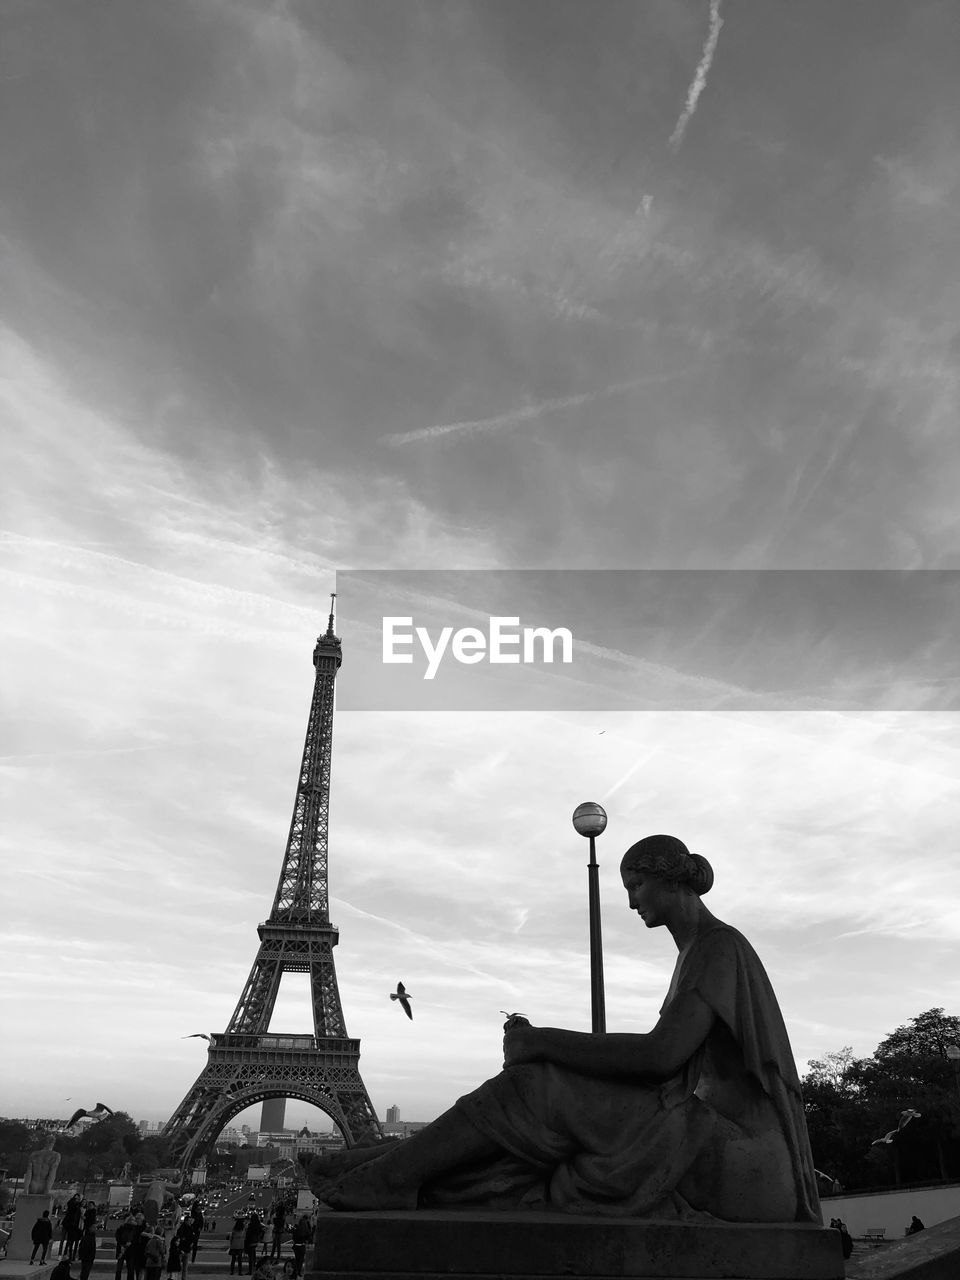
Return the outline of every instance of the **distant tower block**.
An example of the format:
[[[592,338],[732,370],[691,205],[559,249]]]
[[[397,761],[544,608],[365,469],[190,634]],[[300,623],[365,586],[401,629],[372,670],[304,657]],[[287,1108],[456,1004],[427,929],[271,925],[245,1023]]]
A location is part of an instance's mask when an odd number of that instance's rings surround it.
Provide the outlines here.
[[[398,1106],[394,1105],[387,1109],[386,1116],[386,1123],[392,1125],[399,1123],[400,1114]]]
[[[284,1129],[286,1098],[279,1097],[265,1100],[262,1105],[260,1127],[261,1132],[280,1133]]]

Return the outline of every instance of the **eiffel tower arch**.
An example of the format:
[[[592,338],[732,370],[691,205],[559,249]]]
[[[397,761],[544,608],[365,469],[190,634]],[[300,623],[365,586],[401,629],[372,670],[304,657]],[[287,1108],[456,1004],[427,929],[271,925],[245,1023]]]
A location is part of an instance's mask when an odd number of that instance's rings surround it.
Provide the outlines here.
[[[293,815],[278,884],[269,918],[258,925],[259,947],[251,971],[224,1033],[211,1034],[206,1065],[161,1132],[170,1141],[171,1158],[180,1168],[190,1167],[209,1151],[223,1127],[245,1108],[271,1098],[295,1098],[322,1109],[340,1129],[348,1146],[382,1136],[382,1129],[359,1072],[360,1041],[347,1036],[332,953],[340,936],[329,920],[327,854],[335,679],[342,660],[341,641],[333,632],[334,616],[331,604],[327,632],[318,638],[312,657],[316,673]],[[282,1034],[267,1031],[284,971],[309,974],[314,1034]]]

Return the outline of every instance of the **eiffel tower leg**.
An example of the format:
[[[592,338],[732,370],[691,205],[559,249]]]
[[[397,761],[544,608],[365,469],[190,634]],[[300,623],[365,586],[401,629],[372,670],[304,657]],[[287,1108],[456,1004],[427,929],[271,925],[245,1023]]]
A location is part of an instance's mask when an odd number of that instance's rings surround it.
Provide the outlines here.
[[[227,1033],[258,1033],[266,1031],[272,1014],[284,966],[284,945],[279,939],[268,938],[261,942],[257,955],[237,1006],[227,1026]]]
[[[320,944],[312,946],[310,968],[311,1001],[315,1033],[319,1041],[330,1036],[346,1036],[346,1032],[337,983],[332,946]]]

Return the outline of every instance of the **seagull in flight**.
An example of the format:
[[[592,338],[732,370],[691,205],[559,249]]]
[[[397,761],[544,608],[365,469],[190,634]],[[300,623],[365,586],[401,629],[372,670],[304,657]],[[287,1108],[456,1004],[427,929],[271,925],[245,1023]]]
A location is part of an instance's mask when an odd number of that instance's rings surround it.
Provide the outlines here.
[[[183,1036],[179,1038],[202,1038],[213,1044],[213,1037],[206,1033],[192,1033],[189,1035]]]
[[[408,1018],[412,1020],[413,1016],[411,1007],[409,1002],[413,998],[406,991],[402,981],[398,981],[396,992],[390,993],[390,999],[399,1001]]]
[[[900,1113],[899,1123],[896,1129],[890,1131],[882,1137],[873,1141],[870,1145],[887,1144],[892,1143],[899,1133],[912,1119],[921,1117],[922,1113],[913,1109],[906,1109]]]
[[[101,1102],[98,1102],[93,1110],[78,1109],[73,1115],[67,1123],[66,1128],[72,1128],[82,1117],[88,1117],[96,1121],[100,1121],[108,1115],[115,1114],[112,1110]]]

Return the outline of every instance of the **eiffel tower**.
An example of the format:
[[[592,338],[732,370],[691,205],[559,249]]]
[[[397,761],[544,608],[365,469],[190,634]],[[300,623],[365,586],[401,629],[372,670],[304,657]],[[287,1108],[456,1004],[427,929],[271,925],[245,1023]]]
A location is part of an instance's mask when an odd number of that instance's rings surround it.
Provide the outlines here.
[[[296,1098],[322,1109],[340,1129],[349,1147],[360,1139],[383,1136],[381,1127],[359,1073],[359,1040],[347,1037],[332,954],[340,936],[328,917],[327,845],[335,681],[342,659],[340,638],[334,635],[333,596],[327,631],[318,638],[313,654],[316,676],[291,826],[275,898],[268,919],[257,927],[260,945],[249,976],[225,1032],[209,1036],[208,1062],[162,1131],[170,1141],[170,1157],[184,1170],[206,1154],[227,1122],[250,1105],[272,1098]],[[314,1035],[267,1032],[283,972],[304,972],[310,974]]]

